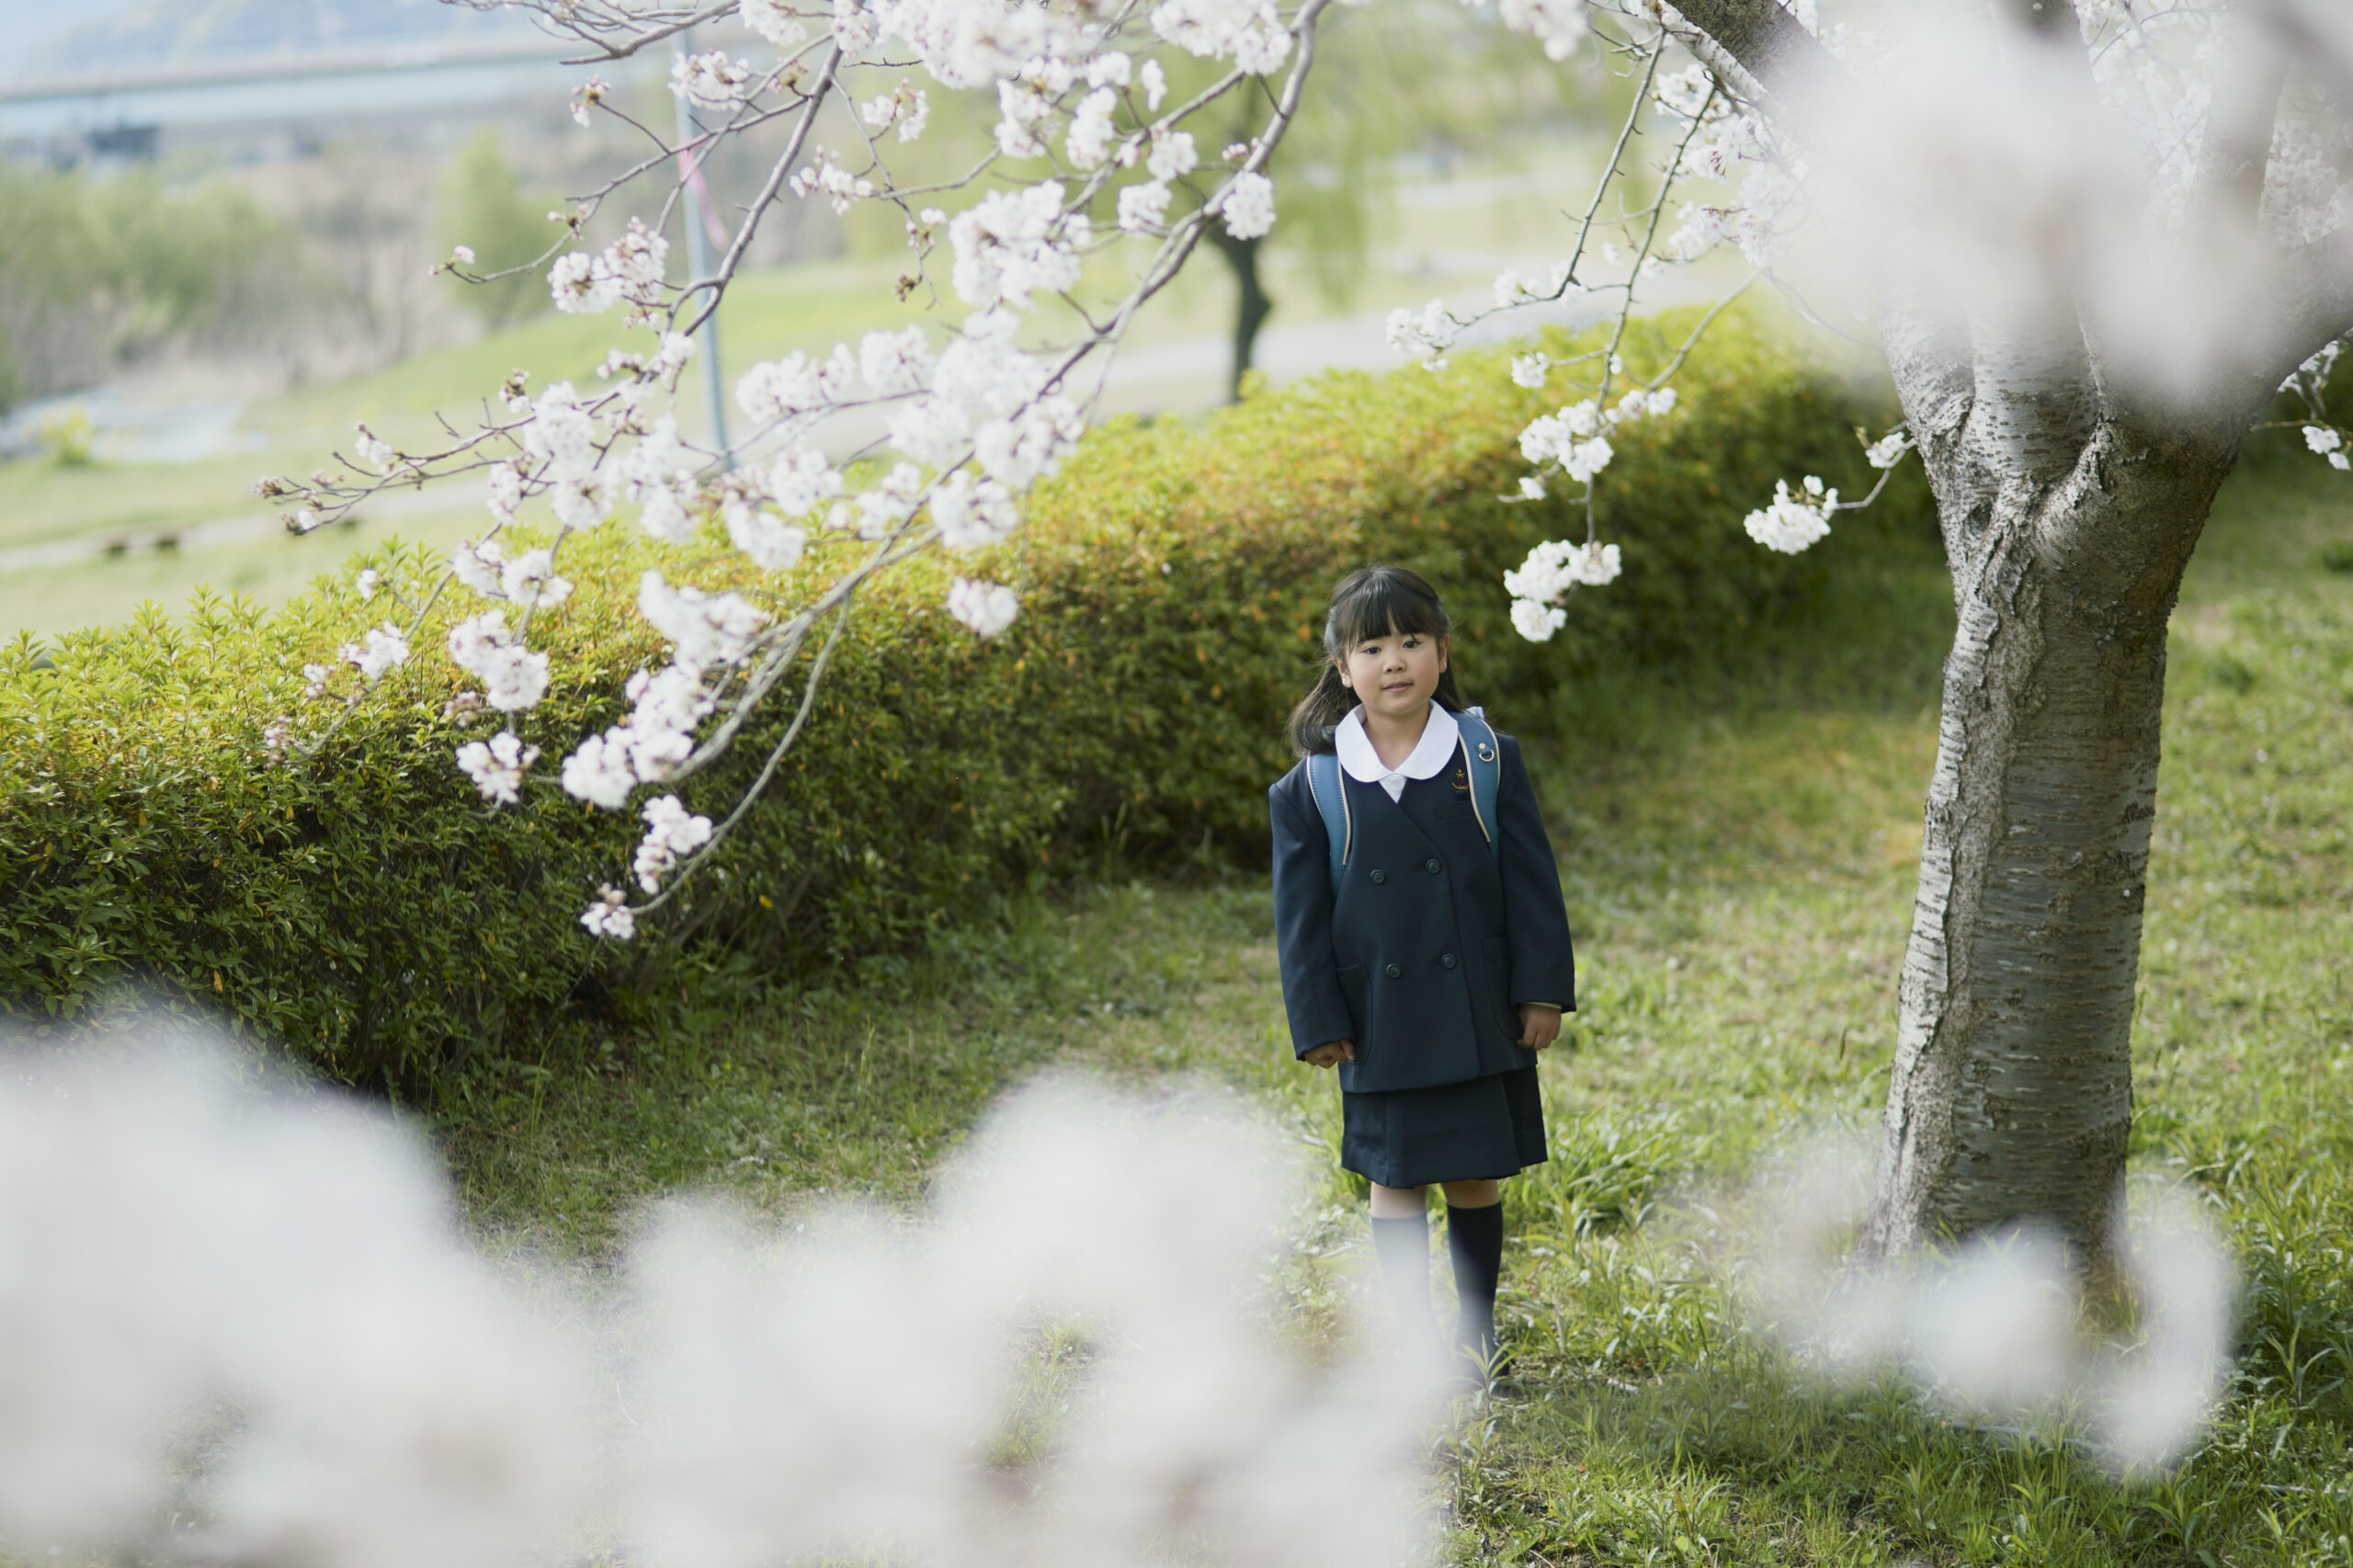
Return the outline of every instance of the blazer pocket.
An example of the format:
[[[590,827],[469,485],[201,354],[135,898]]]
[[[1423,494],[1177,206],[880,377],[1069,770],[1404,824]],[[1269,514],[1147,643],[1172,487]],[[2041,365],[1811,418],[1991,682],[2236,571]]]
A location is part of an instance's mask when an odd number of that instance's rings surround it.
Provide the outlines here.
[[[1366,1002],[1367,965],[1357,964],[1338,967],[1336,976],[1351,1025],[1351,1038],[1358,1062],[1363,1062],[1366,1051],[1365,1027],[1367,1013]]]
[[[1503,937],[1483,938],[1483,948],[1487,971],[1493,990],[1495,1015],[1506,1040],[1517,1044],[1521,1032],[1516,1009],[1511,1002],[1511,976],[1507,943]]]

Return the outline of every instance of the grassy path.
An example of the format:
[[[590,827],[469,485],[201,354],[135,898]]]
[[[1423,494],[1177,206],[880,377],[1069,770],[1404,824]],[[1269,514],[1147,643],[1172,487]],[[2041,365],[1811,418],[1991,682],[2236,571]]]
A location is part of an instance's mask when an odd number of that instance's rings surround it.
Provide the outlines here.
[[[1452,1441],[1454,1553],[1461,1562],[2353,1563],[2353,578],[2318,565],[2325,545],[2353,538],[2353,494],[2318,464],[2251,470],[2227,491],[2177,617],[2135,1054],[2137,1166],[2186,1176],[2209,1197],[2247,1273],[2239,1372],[2207,1443],[2172,1477],[2115,1482],[2064,1445],[1949,1423],[1893,1385],[1835,1392],[1806,1381],[1738,1323],[1739,1278],[1723,1261],[1754,1162],[1824,1128],[1869,1129],[1883,1096],[1923,790],[1932,756],[1940,583],[1916,567],[1895,597],[1927,612],[1878,619],[1869,682],[1808,673],[1805,649],[1779,649],[1756,680],[1704,702],[1646,687],[1608,745],[1541,747],[1536,764],[1569,880],[1586,1005],[1546,1071],[1557,1145],[1553,1163],[1513,1184],[1506,1306],[1520,1376]],[[915,964],[871,963],[855,984],[793,996],[756,1018],[715,1009],[576,1062],[481,1074],[458,1085],[437,1116],[476,1216],[601,1249],[641,1196],[682,1184],[723,1184],[767,1206],[831,1189],[906,1199],[1006,1083],[1056,1062],[1144,1079],[1203,1074],[1278,1103],[1312,1139],[1337,1122],[1331,1080],[1288,1063],[1264,890],[1256,879],[1208,874],[1189,886],[1106,879],[1076,897],[1021,903],[1005,932],[959,937]]]

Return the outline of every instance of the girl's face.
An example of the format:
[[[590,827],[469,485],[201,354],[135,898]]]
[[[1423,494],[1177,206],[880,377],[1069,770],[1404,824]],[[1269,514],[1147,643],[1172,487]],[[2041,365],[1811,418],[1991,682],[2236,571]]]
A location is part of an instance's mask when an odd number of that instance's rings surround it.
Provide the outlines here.
[[[1402,721],[1420,718],[1434,696],[1440,674],[1449,666],[1447,639],[1420,632],[1392,632],[1354,644],[1336,662],[1341,681],[1357,695],[1370,715]]]

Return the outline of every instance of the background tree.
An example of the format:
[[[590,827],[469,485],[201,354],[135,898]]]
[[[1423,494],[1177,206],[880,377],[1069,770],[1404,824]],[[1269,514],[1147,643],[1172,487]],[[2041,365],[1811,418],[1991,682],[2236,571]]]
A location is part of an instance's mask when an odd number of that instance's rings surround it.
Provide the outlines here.
[[[0,208],[11,220],[0,227],[0,408],[18,395],[37,397],[89,385],[171,345],[210,335],[249,335],[317,294],[315,278],[291,229],[242,192],[216,182],[193,188],[173,189],[151,168],[133,168],[104,178],[0,164]]]
[[[496,128],[483,127],[452,156],[440,194],[442,248],[468,245],[483,269],[506,274],[462,292],[465,301],[491,331],[550,308],[550,298],[541,279],[523,269],[546,251],[558,232],[546,216],[561,200],[525,194],[517,176],[504,155]]]
[[[1266,235],[1239,240],[1221,226],[1208,233],[1236,286],[1229,396],[1238,397],[1244,377],[1254,366],[1256,339],[1277,304],[1266,278],[1269,252],[1302,266],[1325,305],[1340,309],[1355,297],[1367,273],[1374,228],[1392,203],[1400,168],[1416,156],[1444,161],[1468,146],[1499,144],[1507,153],[1517,149],[1497,129],[1526,115],[1531,99],[1557,100],[1574,90],[1565,74],[1503,32],[1483,14],[1408,0],[1331,13],[1319,29],[1315,83],[1267,166],[1285,192],[1283,222]],[[1249,99],[1228,98],[1215,121],[1221,146],[1251,136]],[[1200,83],[1206,75],[1197,67],[1176,78]]]

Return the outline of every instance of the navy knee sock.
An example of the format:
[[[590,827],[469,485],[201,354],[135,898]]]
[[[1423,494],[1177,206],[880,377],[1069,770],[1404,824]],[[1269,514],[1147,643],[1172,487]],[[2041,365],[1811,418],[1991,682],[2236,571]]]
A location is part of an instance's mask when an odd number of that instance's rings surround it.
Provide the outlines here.
[[[1455,1336],[1457,1346],[1465,1356],[1475,1357],[1482,1366],[1492,1366],[1496,1346],[1494,1310],[1500,1271],[1503,1236],[1503,1208],[1500,1202],[1481,1208],[1466,1209],[1447,1205],[1449,1250],[1453,1268],[1459,1312]]]
[[[1370,1221],[1375,1250],[1381,1275],[1395,1311],[1403,1340],[1420,1355],[1431,1354],[1436,1334],[1429,1295],[1430,1268],[1428,1220],[1426,1214],[1393,1218],[1373,1217]]]

